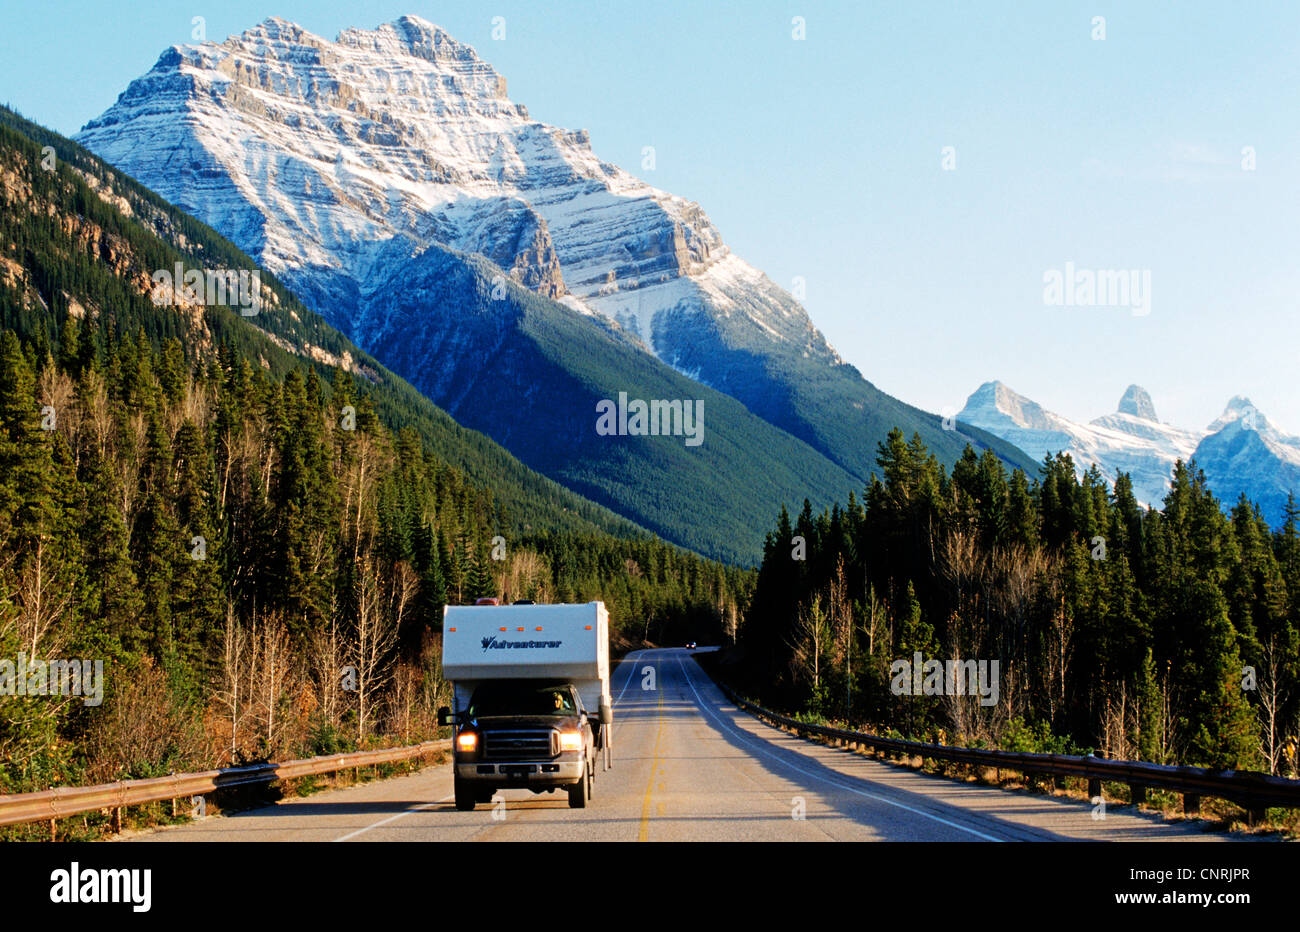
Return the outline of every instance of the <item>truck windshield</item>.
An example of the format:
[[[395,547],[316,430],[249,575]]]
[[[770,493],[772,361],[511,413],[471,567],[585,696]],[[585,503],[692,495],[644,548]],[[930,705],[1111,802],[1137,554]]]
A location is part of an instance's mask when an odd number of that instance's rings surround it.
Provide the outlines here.
[[[472,717],[516,715],[567,715],[577,711],[571,689],[566,686],[546,686],[500,683],[483,685],[475,689],[470,705],[469,712]]]

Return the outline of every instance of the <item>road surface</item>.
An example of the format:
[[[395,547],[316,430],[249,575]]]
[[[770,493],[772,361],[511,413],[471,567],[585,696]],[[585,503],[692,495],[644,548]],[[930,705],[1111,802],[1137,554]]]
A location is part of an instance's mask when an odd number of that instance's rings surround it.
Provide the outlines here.
[[[684,649],[634,651],[616,669],[611,687],[615,698],[614,769],[597,772],[593,799],[584,810],[569,809],[564,791],[538,795],[516,789],[498,795],[505,803],[481,804],[472,812],[457,812],[453,806],[450,763],[432,766],[417,773],[290,800],[271,806],[135,836],[136,841],[734,841],[1153,841],[1229,840],[1232,836],[1208,832],[1195,820],[1167,823],[1156,816],[1113,805],[1100,820],[1089,803],[963,783],[875,761],[866,756],[801,740],[760,722],[733,707]]]

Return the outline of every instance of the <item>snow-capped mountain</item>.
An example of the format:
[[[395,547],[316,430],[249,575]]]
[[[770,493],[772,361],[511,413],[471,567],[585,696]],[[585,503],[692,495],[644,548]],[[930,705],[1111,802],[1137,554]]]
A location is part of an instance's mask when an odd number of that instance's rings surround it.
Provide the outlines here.
[[[1300,497],[1300,437],[1283,434],[1243,396],[1236,396],[1229,402],[1223,414],[1209,426],[1209,432],[1200,443],[1195,454],[1197,464],[1205,472],[1208,484],[1225,505],[1234,505],[1241,494],[1259,504],[1266,518],[1276,527],[1284,521],[1288,495],[1293,491]]]
[[[1137,500],[1157,505],[1162,501],[1176,459],[1189,460],[1200,438],[1195,434],[1158,421],[1149,394],[1137,385],[1128,387],[1115,412],[1086,424],[1079,424],[1047,410],[995,380],[982,385],[969,398],[957,418],[994,433],[1015,444],[1041,462],[1045,456],[1059,452],[1069,453],[1081,473],[1095,463],[1111,481],[1119,470],[1131,474]]]
[[[829,360],[834,356],[793,303],[730,252],[697,205],[658,190],[594,156],[586,131],[568,132],[538,122],[506,97],[506,81],[470,48],[419,17],[406,17],[373,30],[347,29],[332,43],[276,17],[224,43],[174,47],[103,116],[84,127],[77,140],[159,187],[180,205],[225,219],[224,228],[257,245],[259,257],[274,271],[318,286],[318,270],[365,287],[379,264],[418,253],[427,241],[486,256],[529,288],[617,318],[652,347],[655,314],[682,301],[723,300],[735,289],[755,292],[756,300],[744,309],[773,333]],[[329,295],[335,313],[357,312],[358,297],[345,289]],[[363,338],[370,320],[351,321]]]
[[[506,80],[468,46],[419,17],[406,16],[372,30],[347,29],[331,42],[276,17],[224,42],[174,47],[75,137],[85,146],[219,230],[285,280],[310,305],[368,350],[392,341],[392,289],[410,287],[403,270],[434,245],[487,258],[516,282],[624,334],[664,363],[743,402],[752,412],[799,438],[860,478],[871,473],[877,443],[892,426],[919,431],[942,458],[951,461],[966,443],[992,447],[1009,462],[1024,462],[1022,453],[979,431],[941,431],[939,419],[881,393],[841,359],[792,297],[730,251],[700,206],[647,184],[595,155],[588,134],[539,123],[506,95]]]
[[[1135,495],[1141,503],[1161,508],[1175,462],[1195,460],[1219,500],[1230,508],[1243,491],[1251,501],[1258,502],[1271,523],[1279,525],[1289,490],[1300,494],[1300,438],[1280,433],[1245,397],[1230,400],[1224,413],[1203,431],[1186,430],[1160,421],[1148,392],[1133,384],[1123,394],[1116,411],[1082,424],[1053,413],[998,381],[986,382],[970,396],[958,418],[1010,441],[1039,460],[1062,451],[1071,455],[1080,474],[1095,464],[1112,482],[1119,471],[1131,475]]]

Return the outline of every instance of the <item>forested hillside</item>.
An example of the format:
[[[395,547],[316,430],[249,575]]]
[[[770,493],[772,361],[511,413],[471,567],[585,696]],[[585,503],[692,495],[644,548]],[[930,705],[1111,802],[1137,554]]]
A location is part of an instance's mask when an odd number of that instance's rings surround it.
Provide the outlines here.
[[[257,269],[254,262],[223,237],[69,140],[0,106],[0,191],[6,197],[0,230],[5,240],[0,285],[14,291],[0,309],[0,325],[30,333],[39,348],[55,345],[64,316],[89,312],[98,329],[129,335],[142,327],[152,342],[178,336],[190,355],[228,342],[277,377],[308,362],[329,382],[332,369],[339,366],[366,383],[382,421],[413,427],[432,451],[480,485],[491,483],[508,520],[523,532],[533,520],[541,527],[626,535],[637,526],[532,471],[488,437],[464,427],[310,311],[269,273],[259,269],[265,304],[256,316],[244,317],[223,306],[158,309],[150,300],[148,276],[182,261],[188,269]],[[101,320],[100,308],[111,312]]]
[[[0,129],[0,658],[102,660],[103,702],[65,696],[16,694],[11,676],[0,722],[0,793],[76,784],[427,737],[435,729],[431,713],[445,696],[436,651],[442,605],[488,595],[553,601],[604,598],[621,638],[720,637],[747,599],[753,573],[720,566],[663,543],[530,471],[489,441],[461,427],[310,314],[265,275],[266,309],[251,319],[224,305],[154,306],[148,276],[181,260],[249,269],[251,263],[208,231],[51,135],[26,138],[10,113]]]
[[[1226,517],[1194,464],[1179,463],[1161,510],[1139,508],[1126,475],[1115,480],[1113,493],[1095,469],[1078,479],[1067,455],[1046,459],[1035,478],[1006,470],[993,454],[968,452],[948,474],[915,436],[909,444],[897,430],[879,450],[880,473],[864,494],[821,514],[781,515],[767,542],[754,600],[741,632],[745,684],[755,695],[790,708],[925,738],[1036,750],[1101,748],[1109,757],[1293,772],[1295,739],[1300,728],[1300,509],[1292,498],[1283,528],[1274,534],[1256,507],[1242,498]],[[906,695],[890,666],[919,652],[925,658],[998,661],[998,702],[983,706],[976,695]]]

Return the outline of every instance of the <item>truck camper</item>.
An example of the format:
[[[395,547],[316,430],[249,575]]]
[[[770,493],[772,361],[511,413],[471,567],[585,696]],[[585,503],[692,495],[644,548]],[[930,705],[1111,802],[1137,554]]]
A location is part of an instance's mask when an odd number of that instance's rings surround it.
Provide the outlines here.
[[[456,808],[465,811],[491,799],[496,790],[519,788],[539,793],[565,789],[570,807],[583,809],[591,798],[598,759],[606,770],[612,765],[612,705],[609,680],[608,613],[602,601],[583,604],[447,606],[444,615],[442,673],[453,685],[453,706],[439,709],[439,723],[453,726],[453,771]]]

